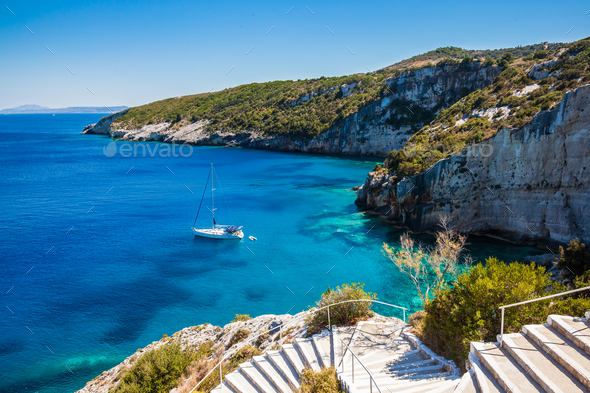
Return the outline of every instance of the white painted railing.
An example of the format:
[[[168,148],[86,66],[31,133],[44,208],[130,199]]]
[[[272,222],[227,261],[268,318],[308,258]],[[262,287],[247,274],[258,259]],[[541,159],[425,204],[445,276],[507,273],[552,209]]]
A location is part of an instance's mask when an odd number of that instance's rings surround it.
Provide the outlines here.
[[[508,308],[521,305],[535,302],[552,298],[570,294],[590,289],[590,286],[581,288],[560,293],[546,296],[535,299],[525,301],[508,305],[500,306],[499,309],[501,309],[501,320],[500,347],[503,343],[504,321],[504,312],[506,308]]]
[[[315,313],[322,310],[327,309],[328,319],[328,327],[331,331],[330,318],[330,314],[329,309],[330,307],[346,303],[357,302],[370,302],[384,305],[400,309],[403,311],[403,320],[405,323],[405,315],[407,308],[371,299],[358,299],[354,300],[349,300],[331,304],[314,310],[309,310]],[[190,393],[194,392],[201,383],[212,374],[215,369],[219,366],[220,380],[220,385],[223,381],[222,368],[222,364],[226,359],[228,355],[226,354],[199,382],[190,392]],[[278,328],[281,335],[279,342],[280,344],[283,339],[281,330],[280,330],[284,323],[282,323],[276,327],[271,329],[267,332],[261,333],[253,338],[257,338],[262,335],[269,333],[274,330]],[[305,317],[309,317],[309,313],[302,316]]]
[[[354,383],[354,360],[355,358],[367,373],[369,376],[371,381],[370,384],[370,393],[372,393],[372,389],[373,383],[374,383],[379,393],[383,393],[382,392],[375,379],[374,378],[373,374],[365,366],[360,360],[357,356],[341,338],[340,340],[346,348],[345,355],[348,350],[352,354],[351,361],[352,359],[351,365],[352,383]],[[344,354],[341,361],[342,367],[342,372],[344,375]]]

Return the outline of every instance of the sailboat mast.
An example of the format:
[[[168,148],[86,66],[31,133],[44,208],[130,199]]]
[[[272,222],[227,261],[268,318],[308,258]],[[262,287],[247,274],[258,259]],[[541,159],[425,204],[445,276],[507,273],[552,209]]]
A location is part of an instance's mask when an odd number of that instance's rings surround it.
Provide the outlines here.
[[[213,183],[213,163],[211,163],[211,189],[212,207],[211,211],[212,213],[212,227],[214,230],[215,226],[214,211],[215,210],[214,205],[214,195],[213,190],[214,192]]]

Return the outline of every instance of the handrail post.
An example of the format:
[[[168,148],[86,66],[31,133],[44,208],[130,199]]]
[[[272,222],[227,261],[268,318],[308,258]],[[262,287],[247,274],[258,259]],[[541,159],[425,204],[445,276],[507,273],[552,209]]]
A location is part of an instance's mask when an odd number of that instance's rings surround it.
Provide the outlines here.
[[[222,362],[219,363],[220,373],[220,383],[221,385],[223,381],[222,380]]]
[[[351,360],[352,366],[351,365],[352,373],[352,383],[354,383],[354,356],[351,356]]]
[[[332,330],[330,320],[330,308],[328,305],[327,309],[328,321],[328,327],[330,331]]]
[[[370,378],[370,393],[372,393],[372,388],[373,380],[374,379]]]
[[[502,347],[503,342],[504,318],[504,313],[505,309],[503,308],[501,308],[501,332],[500,343],[500,347]]]
[[[405,323],[406,322],[405,309],[402,309],[403,313],[403,322]]]

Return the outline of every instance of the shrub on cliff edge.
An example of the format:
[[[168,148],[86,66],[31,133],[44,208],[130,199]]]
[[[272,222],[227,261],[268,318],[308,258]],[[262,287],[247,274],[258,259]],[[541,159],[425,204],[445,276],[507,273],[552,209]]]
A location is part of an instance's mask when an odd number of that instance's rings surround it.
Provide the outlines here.
[[[245,329],[238,329],[234,334],[230,340],[228,344],[228,348],[244,340],[250,335],[250,331],[249,331]]]
[[[364,320],[373,316],[372,306],[372,302],[350,302],[330,307],[330,324],[341,326],[348,326],[356,324],[359,321]],[[334,290],[330,289],[323,293],[320,299],[316,304],[317,309],[333,304],[349,300],[370,299],[374,300],[378,297],[373,293],[368,293],[363,290],[364,284],[358,283],[344,284]],[[328,316],[327,309],[315,313],[307,319],[308,326],[307,337],[320,332],[328,326]]]
[[[520,302],[567,290],[562,284],[552,282],[550,276],[543,267],[521,264],[517,262],[507,264],[494,258],[488,258],[485,267],[481,264],[476,265],[468,272],[459,275],[455,284],[435,291],[435,298],[425,302],[425,314],[422,320],[416,319],[421,340],[439,355],[452,360],[463,369],[469,352],[469,342],[474,341],[495,341],[501,327],[501,312],[499,306]],[[543,324],[549,314],[580,316],[590,308],[590,298],[581,298],[550,299],[506,309],[505,316],[504,333],[520,332],[525,324]]]
[[[120,381],[111,392],[116,393],[152,393],[169,391],[177,386],[179,378],[187,367],[196,356],[191,352],[182,350],[179,344],[172,343],[150,351],[145,354],[128,370],[123,375]]]
[[[318,373],[309,368],[305,368],[302,372],[301,379],[301,385],[297,393],[338,393],[342,391],[334,367],[322,368]]]

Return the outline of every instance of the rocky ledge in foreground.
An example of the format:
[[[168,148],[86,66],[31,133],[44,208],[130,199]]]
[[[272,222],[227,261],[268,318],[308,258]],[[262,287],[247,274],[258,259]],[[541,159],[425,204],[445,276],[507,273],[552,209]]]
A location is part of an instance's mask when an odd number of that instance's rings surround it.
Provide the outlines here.
[[[386,215],[392,223],[418,231],[427,231],[435,228],[440,214],[449,215],[457,229],[465,233],[488,234],[519,243],[545,245],[565,243],[575,237],[586,243],[590,242],[590,100],[590,84],[567,93],[554,110],[538,112],[530,123],[519,129],[503,129],[486,141],[471,147],[471,153],[466,151],[438,162],[426,172],[397,181],[394,176],[383,170],[369,173],[365,183],[358,191],[356,203]]]
[[[122,376],[124,371],[130,368],[144,355],[150,351],[174,343],[179,343],[184,350],[190,348],[197,350],[201,345],[213,342],[214,353],[208,360],[216,360],[220,353],[229,358],[244,346],[254,346],[263,352],[273,349],[277,349],[277,345],[282,337],[284,343],[291,342],[297,338],[305,337],[307,332],[307,325],[304,320],[310,315],[310,311],[306,311],[293,315],[288,314],[280,315],[263,315],[244,321],[232,322],[222,327],[206,324],[189,327],[181,330],[170,337],[164,336],[161,340],[153,342],[144,348],[140,349],[119,364],[101,374],[89,382],[76,393],[107,393],[116,386]],[[368,321],[383,322],[391,322],[401,326],[406,326],[404,322],[397,318],[383,316],[376,314]],[[247,330],[249,334],[246,338],[236,344],[231,342],[236,332],[241,329]],[[180,383],[188,386],[181,386],[184,390],[192,388],[201,379],[191,376]],[[173,388],[172,393],[178,390]],[[262,334],[262,339],[257,337]],[[281,325],[281,333],[278,332]]]

